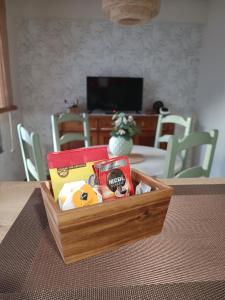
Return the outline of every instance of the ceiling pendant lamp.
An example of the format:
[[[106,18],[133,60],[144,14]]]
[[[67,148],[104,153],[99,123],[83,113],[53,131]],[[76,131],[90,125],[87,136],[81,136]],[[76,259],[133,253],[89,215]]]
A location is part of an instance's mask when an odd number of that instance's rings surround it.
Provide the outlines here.
[[[102,8],[112,22],[118,23],[122,25],[133,25],[145,23],[151,19],[159,14],[160,8],[160,0],[102,0]]]

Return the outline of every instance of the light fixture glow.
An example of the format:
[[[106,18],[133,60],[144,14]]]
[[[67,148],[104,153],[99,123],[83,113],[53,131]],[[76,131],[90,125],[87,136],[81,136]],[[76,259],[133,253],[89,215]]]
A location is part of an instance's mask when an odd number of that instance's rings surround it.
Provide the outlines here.
[[[160,8],[160,0],[102,0],[102,8],[111,21],[117,23],[124,25],[133,25],[145,23],[151,19],[159,14]]]

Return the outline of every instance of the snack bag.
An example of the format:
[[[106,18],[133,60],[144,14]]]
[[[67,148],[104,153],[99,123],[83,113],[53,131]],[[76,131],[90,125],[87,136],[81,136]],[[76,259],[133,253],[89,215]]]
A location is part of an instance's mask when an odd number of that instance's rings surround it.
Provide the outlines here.
[[[64,184],[77,181],[84,181],[92,187],[95,185],[95,175],[92,167],[94,162],[104,159],[108,159],[108,152],[106,146],[95,146],[97,147],[84,148],[48,153],[48,164],[51,180],[55,201],[57,201],[60,192],[64,185]]]
[[[131,179],[130,164],[128,159],[126,156],[116,157],[106,161],[98,162],[93,165],[98,182],[101,193],[104,201],[109,199],[116,198],[120,198],[125,196],[129,196],[134,194],[133,184]]]
[[[97,188],[92,187],[84,181],[82,180],[83,181],[78,181],[69,183],[65,183],[59,194],[58,199],[61,210],[67,210],[71,209],[90,205],[97,204],[102,202],[102,197]]]

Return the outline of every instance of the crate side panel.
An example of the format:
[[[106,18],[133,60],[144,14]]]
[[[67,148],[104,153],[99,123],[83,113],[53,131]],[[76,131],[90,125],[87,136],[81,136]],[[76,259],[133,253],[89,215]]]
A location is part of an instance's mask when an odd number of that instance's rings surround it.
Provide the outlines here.
[[[100,253],[114,249],[136,240],[154,235],[161,232],[168,207],[170,198],[165,199],[159,204],[147,206],[125,212],[95,221],[94,219],[88,223],[76,225],[67,232],[61,232],[62,236],[62,242],[64,250],[64,255],[65,261],[70,258],[74,261]]]

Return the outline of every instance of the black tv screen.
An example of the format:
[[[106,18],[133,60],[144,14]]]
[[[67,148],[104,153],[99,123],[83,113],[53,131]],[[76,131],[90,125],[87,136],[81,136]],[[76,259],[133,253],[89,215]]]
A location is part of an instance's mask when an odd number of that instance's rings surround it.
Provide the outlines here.
[[[103,110],[104,112],[127,111],[141,111],[142,109],[143,82],[143,78],[114,77],[87,77],[87,107],[88,111],[99,110]]]

